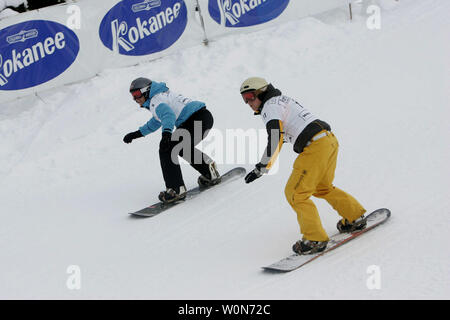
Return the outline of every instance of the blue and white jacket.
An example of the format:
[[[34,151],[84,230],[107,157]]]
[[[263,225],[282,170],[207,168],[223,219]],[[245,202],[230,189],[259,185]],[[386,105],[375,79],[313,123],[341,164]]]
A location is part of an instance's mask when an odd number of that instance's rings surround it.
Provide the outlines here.
[[[173,132],[174,127],[178,127],[182,124],[195,112],[205,107],[205,103],[198,101],[194,101],[179,94],[171,92],[165,83],[160,83],[152,81],[149,97],[142,106],[150,111],[153,116],[146,124],[139,128],[140,131],[144,136],[156,131],[161,127],[163,131]]]

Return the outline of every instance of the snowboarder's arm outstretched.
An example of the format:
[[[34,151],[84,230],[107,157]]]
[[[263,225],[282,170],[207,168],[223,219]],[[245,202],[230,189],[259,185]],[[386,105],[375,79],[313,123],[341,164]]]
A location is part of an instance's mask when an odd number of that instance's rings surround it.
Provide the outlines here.
[[[256,168],[249,173],[245,178],[246,183],[250,183],[260,177],[265,173],[268,172],[275,162],[281,149],[284,140],[283,133],[283,125],[281,120],[277,119],[271,119],[266,125],[268,136],[268,143],[262,158],[260,162],[256,164]]]

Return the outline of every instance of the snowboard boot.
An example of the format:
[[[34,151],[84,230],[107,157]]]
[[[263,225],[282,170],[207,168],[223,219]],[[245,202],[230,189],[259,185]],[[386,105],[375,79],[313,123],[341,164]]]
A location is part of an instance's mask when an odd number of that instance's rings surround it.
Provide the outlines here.
[[[200,187],[207,187],[215,185],[221,182],[221,177],[217,169],[216,163],[214,161],[210,163],[209,164],[209,177],[202,175],[198,178],[198,183]]]
[[[327,245],[328,241],[312,241],[304,239],[298,241],[294,244],[292,248],[294,252],[300,255],[303,255],[316,253],[324,251]]]
[[[167,188],[167,190],[160,193],[158,197],[161,202],[166,203],[172,203],[186,198],[186,193],[187,191],[185,186],[181,186],[178,188],[178,192],[175,190],[171,188]]]
[[[367,225],[367,221],[364,215],[352,222],[347,221],[349,220],[344,219],[340,220],[337,224],[337,229],[338,229],[340,233],[351,233],[357,231],[363,230],[366,226]]]

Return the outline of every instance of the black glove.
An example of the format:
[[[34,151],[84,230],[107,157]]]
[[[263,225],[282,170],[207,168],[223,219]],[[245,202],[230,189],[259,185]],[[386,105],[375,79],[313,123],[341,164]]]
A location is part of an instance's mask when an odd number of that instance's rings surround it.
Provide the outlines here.
[[[166,152],[170,150],[171,146],[171,141],[172,133],[169,131],[163,131],[162,133],[162,137],[160,143],[160,150],[164,152]]]
[[[245,180],[246,183],[250,183],[259,178],[262,176],[265,170],[257,165],[251,172],[246,175]]]
[[[123,141],[128,144],[132,142],[132,140],[133,140],[137,138],[143,137],[143,135],[139,130],[134,132],[128,133],[128,134],[124,136]]]

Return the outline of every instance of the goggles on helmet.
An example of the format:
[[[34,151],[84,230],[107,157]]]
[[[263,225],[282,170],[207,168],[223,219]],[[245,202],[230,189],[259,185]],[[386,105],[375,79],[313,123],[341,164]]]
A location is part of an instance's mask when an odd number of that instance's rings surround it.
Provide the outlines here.
[[[131,91],[131,93],[133,97],[134,100],[136,100],[143,97],[145,92],[148,91],[149,87],[144,87],[146,88],[143,88]]]
[[[248,103],[250,101],[254,101],[256,98],[256,91],[252,91],[248,92],[242,93],[242,96],[245,103]]]
[[[143,92],[142,94],[141,89],[137,89],[139,90],[132,91],[131,93],[133,97],[134,100],[136,100],[142,97],[143,97]]]

